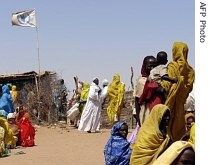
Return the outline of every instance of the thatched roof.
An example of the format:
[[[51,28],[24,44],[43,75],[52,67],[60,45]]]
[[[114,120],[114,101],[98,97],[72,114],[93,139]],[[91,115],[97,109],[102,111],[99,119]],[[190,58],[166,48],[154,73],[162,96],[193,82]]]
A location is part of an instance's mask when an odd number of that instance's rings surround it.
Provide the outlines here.
[[[10,82],[19,81],[25,81],[34,79],[39,77],[39,74],[34,71],[30,71],[30,72],[21,73],[6,75],[0,75],[0,82],[1,84]],[[43,77],[47,75],[52,75],[56,73],[49,71],[41,71],[40,73],[40,77]]]

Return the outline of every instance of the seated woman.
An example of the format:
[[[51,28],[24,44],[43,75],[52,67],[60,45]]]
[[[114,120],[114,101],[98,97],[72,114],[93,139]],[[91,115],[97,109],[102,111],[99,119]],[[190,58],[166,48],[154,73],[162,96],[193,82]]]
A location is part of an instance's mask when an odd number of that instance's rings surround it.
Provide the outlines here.
[[[163,153],[162,153],[152,165],[174,165],[183,164],[184,162],[188,164],[189,165],[195,165],[195,149],[194,144],[190,143],[191,142],[181,141],[177,141],[173,143],[172,143],[170,147]]]
[[[15,114],[13,113],[9,113],[7,116],[8,126],[12,131],[13,133],[13,137],[14,135],[17,140],[18,140],[20,130],[18,125],[16,121],[15,120]],[[16,144],[14,144],[10,146],[12,147],[10,148],[15,148],[16,146]]]
[[[9,148],[10,146],[14,146],[15,145],[17,141],[17,137],[14,136],[13,131],[9,128],[9,124],[7,120],[8,119],[6,119],[2,117],[0,117],[0,128],[1,126],[4,130],[4,133],[2,131],[2,135],[1,136],[4,134],[4,135],[3,140],[6,147]]]
[[[18,140],[18,145],[26,147],[30,147],[35,145],[34,141],[35,135],[35,129],[30,120],[29,115],[27,112],[26,108],[24,106],[20,106],[19,108],[19,112],[16,115],[16,120],[20,129],[20,132]]]
[[[132,147],[131,161],[130,165],[140,165],[138,164],[144,165],[148,165],[153,163],[157,158],[171,143],[171,139],[169,136],[167,129],[169,122],[170,116],[170,112],[169,108],[165,105],[161,104],[156,104],[153,108],[150,114],[145,121],[142,126],[137,135],[137,137]]]
[[[128,126],[125,122],[119,121],[120,122],[116,122],[112,128],[111,132],[111,136],[108,141],[104,149],[105,163],[107,165],[129,165],[131,152],[130,144],[127,140],[128,130]]]

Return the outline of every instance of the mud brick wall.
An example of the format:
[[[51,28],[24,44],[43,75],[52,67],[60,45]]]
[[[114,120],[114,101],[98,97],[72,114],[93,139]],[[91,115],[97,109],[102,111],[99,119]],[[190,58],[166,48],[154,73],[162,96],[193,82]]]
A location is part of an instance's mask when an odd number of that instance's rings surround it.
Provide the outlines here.
[[[128,124],[129,128],[130,129],[134,128],[136,124],[134,119],[132,115],[132,110],[133,112],[131,105],[131,100],[133,96],[133,91],[126,91],[124,98],[124,107],[121,111],[120,121],[124,121]],[[109,119],[107,115],[107,111],[106,110],[109,102],[108,98],[107,98],[104,105],[103,109],[101,111],[101,128],[111,128],[112,126],[110,124]]]

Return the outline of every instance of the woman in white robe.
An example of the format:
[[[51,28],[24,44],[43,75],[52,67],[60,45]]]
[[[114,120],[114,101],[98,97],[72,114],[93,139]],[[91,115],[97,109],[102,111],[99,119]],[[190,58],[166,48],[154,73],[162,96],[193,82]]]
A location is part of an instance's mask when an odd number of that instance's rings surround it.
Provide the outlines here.
[[[94,78],[92,83],[91,83],[89,92],[87,101],[82,113],[79,125],[78,130],[83,131],[87,131],[88,133],[95,132],[96,132],[97,127],[100,121],[100,115],[99,117],[100,107],[100,97],[99,97],[101,90],[99,86],[98,87],[99,82],[98,78]]]

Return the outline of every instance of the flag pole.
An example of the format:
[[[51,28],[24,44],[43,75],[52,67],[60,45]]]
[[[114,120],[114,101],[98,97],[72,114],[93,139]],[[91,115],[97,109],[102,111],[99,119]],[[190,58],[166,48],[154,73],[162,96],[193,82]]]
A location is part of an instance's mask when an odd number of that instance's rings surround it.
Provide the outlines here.
[[[38,65],[38,81],[37,94],[38,108],[37,106],[38,116],[38,122],[39,124],[40,110],[40,62],[39,47],[39,42],[38,31],[38,27],[36,24],[36,32],[37,46],[37,51]]]
[[[38,108],[37,106],[38,121],[39,123],[39,117],[40,111],[39,113],[40,107],[40,65],[39,48],[39,44],[38,29],[37,25],[35,9],[31,10],[26,10],[14,13],[12,13],[12,25],[14,25],[24,27],[35,27],[36,29],[37,48],[38,55],[37,53],[38,59],[38,84],[37,81],[37,75],[35,80],[36,82],[37,94],[37,98]]]

